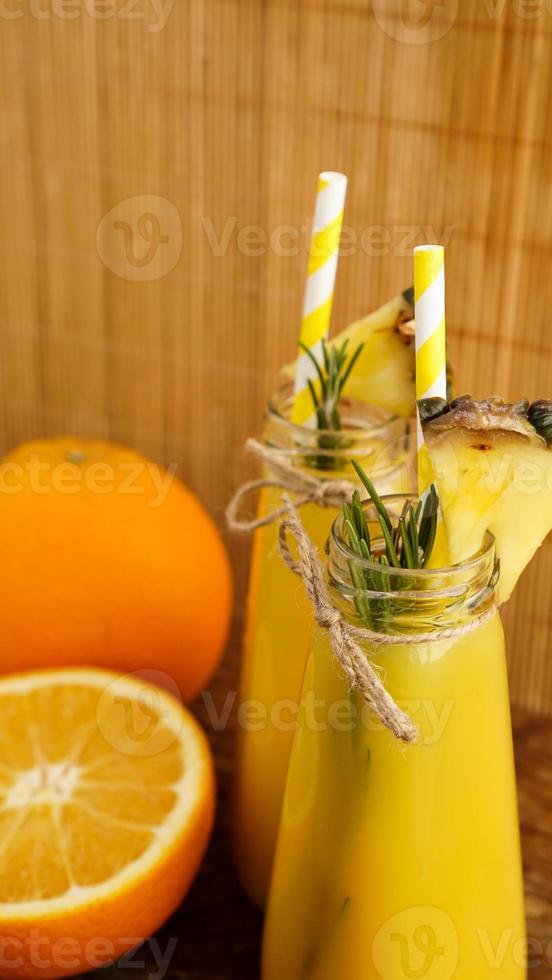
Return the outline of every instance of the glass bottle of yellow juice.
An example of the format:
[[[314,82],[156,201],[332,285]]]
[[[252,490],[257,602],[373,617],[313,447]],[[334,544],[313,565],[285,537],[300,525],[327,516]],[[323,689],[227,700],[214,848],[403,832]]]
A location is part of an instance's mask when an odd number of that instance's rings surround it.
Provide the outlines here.
[[[333,656],[327,636],[319,634],[306,668],[299,721],[290,761],[264,937],[262,980],[408,980],[522,980],[526,977],[524,908],[515,780],[503,632],[494,597],[497,569],[492,535],[487,534],[482,551],[460,565],[443,569],[390,569],[384,591],[358,590],[358,569],[381,576],[382,568],[372,560],[362,561],[349,547],[342,516],[331,530],[327,576],[331,597],[349,623],[386,634],[386,643],[362,640],[364,651],[384,679],[388,691],[419,727],[418,741],[410,746],[396,740],[349,688]],[[414,637],[439,629],[442,638],[417,642]],[[403,500],[385,501],[399,515]]]
[[[237,755],[232,822],[233,851],[239,877],[250,898],[262,907],[267,897],[290,750],[297,719],[298,700],[312,637],[312,614],[299,583],[282,562],[278,548],[278,525],[276,521],[255,532],[248,598],[238,718]],[[364,404],[344,400],[340,406],[342,428],[338,433],[293,424],[290,420],[292,398],[289,386],[269,400],[263,439],[265,445],[302,473],[323,480],[356,480],[349,458],[356,457],[371,474],[381,492],[408,490],[412,483],[409,422]],[[300,509],[308,533],[322,549],[337,511],[311,502]],[[266,488],[262,493],[259,514],[269,514],[282,504],[282,489]]]

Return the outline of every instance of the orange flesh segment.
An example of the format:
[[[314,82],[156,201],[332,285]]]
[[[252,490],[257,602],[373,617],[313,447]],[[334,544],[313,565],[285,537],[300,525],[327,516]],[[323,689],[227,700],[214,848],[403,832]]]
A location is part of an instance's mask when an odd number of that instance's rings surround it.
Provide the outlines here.
[[[0,903],[17,903],[51,899],[68,892],[71,888],[96,885],[109,879],[139,857],[153,844],[157,832],[178,801],[174,786],[184,774],[182,743],[152,703],[141,704],[139,698],[110,692],[110,688],[71,684],[55,683],[0,695]]]

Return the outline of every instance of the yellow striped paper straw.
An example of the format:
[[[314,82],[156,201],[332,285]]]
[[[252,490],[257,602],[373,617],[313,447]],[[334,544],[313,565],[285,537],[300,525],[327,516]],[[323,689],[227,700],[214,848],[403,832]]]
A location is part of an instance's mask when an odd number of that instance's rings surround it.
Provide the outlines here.
[[[424,245],[415,247],[414,254],[415,326],[416,366],[416,400],[431,397],[447,397],[446,368],[444,247],[440,245]],[[421,494],[428,487],[430,467],[425,448],[421,424],[418,411],[417,416],[418,457],[418,489]]]
[[[318,187],[310,247],[300,340],[307,346],[319,362],[322,354],[322,340],[328,337],[338,258],[339,243],[347,185],[347,176],[337,172],[322,172],[318,179]],[[314,366],[304,351],[300,348],[296,368],[292,421],[297,424],[308,424],[313,417],[313,406],[307,380],[316,381],[316,372]]]

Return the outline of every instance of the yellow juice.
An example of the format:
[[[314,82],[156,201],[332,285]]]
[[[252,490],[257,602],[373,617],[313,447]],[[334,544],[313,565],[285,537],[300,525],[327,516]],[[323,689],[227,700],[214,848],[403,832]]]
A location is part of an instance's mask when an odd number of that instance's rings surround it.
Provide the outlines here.
[[[238,740],[232,823],[233,852],[240,879],[251,900],[262,907],[267,897],[292,739],[298,723],[298,704],[307,656],[312,644],[312,614],[301,583],[284,564],[279,555],[278,526],[277,521],[255,533],[248,599],[238,717]],[[410,457],[404,421],[376,419],[364,409],[363,420],[353,432],[347,430],[343,437],[348,445],[336,460],[334,469],[323,471],[305,463],[317,461],[317,454],[302,455],[304,449],[315,445],[316,433],[293,426],[293,439],[305,442],[292,457],[311,474],[323,479],[353,479],[354,473],[348,462],[350,455],[357,455],[368,470],[373,459],[375,480],[381,490],[404,489],[411,477],[408,467]],[[301,508],[301,517],[312,540],[322,550],[337,511],[309,503]],[[270,487],[263,492],[258,513],[267,513],[281,505],[281,491]],[[272,422],[270,442],[274,441],[274,426]],[[278,440],[282,442],[283,434],[278,430]]]
[[[524,909],[515,781],[503,632],[498,612],[467,634],[431,642],[377,646],[365,644],[366,655],[382,670],[388,690],[419,726],[418,743],[407,747],[393,738],[349,689],[336,665],[326,635],[318,635],[306,669],[299,722],[291,756],[266,922],[262,980],[407,980],[522,980],[526,977]]]

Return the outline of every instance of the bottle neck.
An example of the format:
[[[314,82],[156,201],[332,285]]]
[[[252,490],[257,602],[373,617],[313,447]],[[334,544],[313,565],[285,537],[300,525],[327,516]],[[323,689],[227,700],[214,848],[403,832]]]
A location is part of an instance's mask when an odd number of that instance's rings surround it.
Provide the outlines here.
[[[454,630],[473,625],[495,607],[499,568],[493,535],[487,532],[480,552],[462,563],[444,568],[414,569],[383,567],[375,561],[360,558],[348,545],[343,518],[341,514],[334,522],[327,546],[327,573],[333,600],[350,623],[378,632],[400,636]],[[375,555],[383,542],[378,536],[379,525],[374,507],[369,501],[363,506],[372,535],[372,545]],[[403,495],[391,495],[383,498],[389,513],[398,519],[408,498]]]
[[[291,464],[320,479],[341,479],[348,478],[357,482],[350,460],[354,457],[367,470],[380,488],[407,491],[414,484],[414,439],[410,420],[392,415],[377,407],[343,398],[339,405],[342,427],[339,431],[324,430],[308,425],[297,425],[292,422],[293,392],[291,384],[280,389],[269,399],[263,435],[264,444],[275,450]]]

